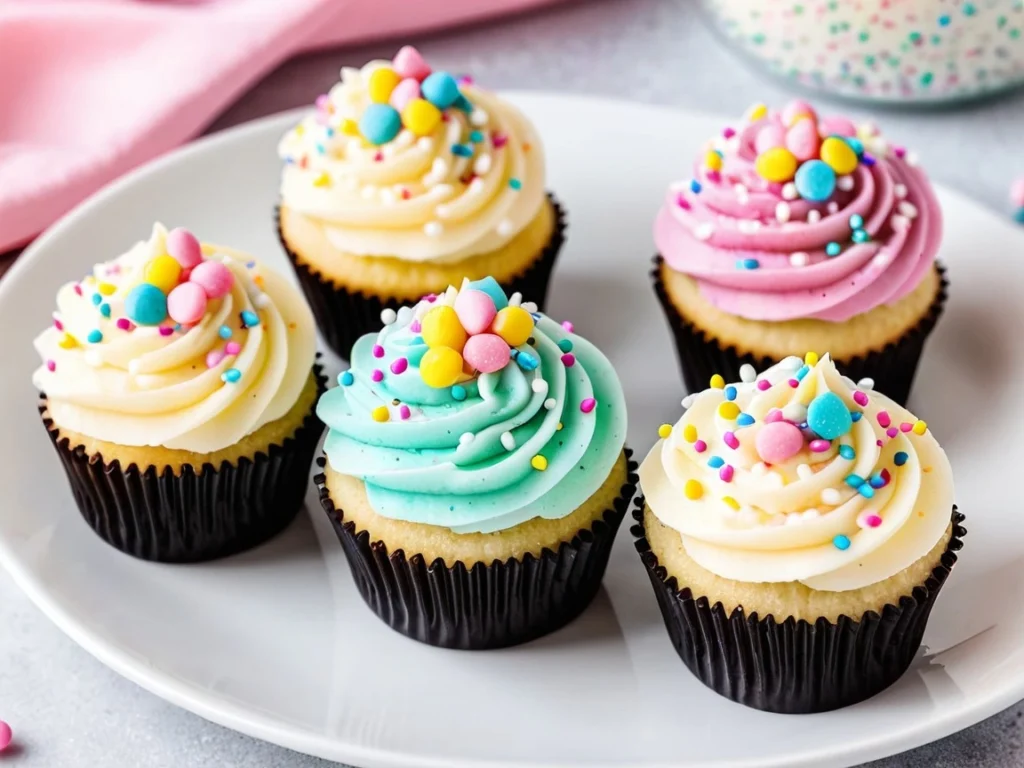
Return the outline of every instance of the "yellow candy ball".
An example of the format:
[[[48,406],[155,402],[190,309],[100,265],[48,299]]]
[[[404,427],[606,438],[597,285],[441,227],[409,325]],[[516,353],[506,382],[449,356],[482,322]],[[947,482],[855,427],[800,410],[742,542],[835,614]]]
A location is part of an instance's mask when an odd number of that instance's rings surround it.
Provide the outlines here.
[[[734,497],[728,496],[722,497],[722,501],[735,511],[739,511],[740,505]]]
[[[723,164],[723,160],[721,155],[714,151],[708,151],[705,157],[704,165],[710,170],[715,171],[721,171]]]
[[[500,337],[511,347],[516,347],[526,343],[534,329],[534,321],[530,313],[520,307],[509,306],[502,309],[496,314],[491,326],[491,331]]]
[[[181,265],[176,259],[168,255],[160,255],[148,262],[144,269],[143,282],[149,283],[156,286],[165,294],[169,293],[178,283],[181,272]]]
[[[713,374],[710,380],[710,387],[716,389],[724,389],[725,385],[724,378],[719,374]]]
[[[832,136],[825,139],[822,143],[820,151],[820,159],[832,168],[837,175],[847,175],[851,173],[857,168],[858,162],[857,155],[847,142],[840,138]]]
[[[459,379],[463,371],[463,357],[455,350],[448,347],[436,347],[428,350],[420,362],[420,373],[423,380],[427,385],[436,388],[445,388],[454,385]]]
[[[423,317],[421,325],[421,335],[429,348],[446,347],[460,353],[469,337],[463,328],[454,309],[450,306],[438,306],[433,308]]]
[[[403,126],[417,136],[426,136],[433,132],[441,120],[441,113],[439,109],[427,100],[420,98],[411,100],[401,112]]]
[[[389,421],[390,415],[388,408],[382,405],[373,409],[371,415],[374,420],[378,422],[385,422]]]
[[[531,460],[531,466],[538,471],[543,471],[547,469],[548,463],[547,459],[541,455],[535,455]]]
[[[810,351],[805,354],[804,361],[806,365],[810,366],[814,366],[819,360],[818,354],[812,351]]]
[[[344,118],[341,123],[341,130],[345,135],[354,136],[360,135],[358,124],[356,121],[349,118]]]
[[[729,420],[736,419],[740,413],[740,408],[735,402],[729,401],[723,401],[718,408],[718,414],[723,418]]]
[[[749,108],[745,117],[746,121],[753,122],[760,120],[767,116],[768,110],[767,106],[763,103],[756,103]]]
[[[755,162],[755,169],[760,176],[770,182],[783,183],[790,181],[794,178],[798,165],[797,158],[787,149],[783,147],[774,147],[758,155]]]
[[[703,496],[704,490],[702,485],[697,479],[688,479],[684,486],[684,493],[687,499],[694,500],[698,500]]]
[[[383,67],[373,71],[369,77],[368,86],[369,95],[371,100],[376,103],[387,104],[392,92],[401,80],[401,77],[392,69],[388,67]]]
[[[683,430],[683,434],[684,440],[689,443],[695,443],[699,434],[694,424],[687,424]]]
[[[659,426],[658,430],[658,434],[659,438],[666,439],[671,435],[672,431],[672,425],[667,423]]]
[[[926,422],[922,420],[917,420],[914,424],[912,428],[913,433],[920,436],[925,434],[928,428]]]

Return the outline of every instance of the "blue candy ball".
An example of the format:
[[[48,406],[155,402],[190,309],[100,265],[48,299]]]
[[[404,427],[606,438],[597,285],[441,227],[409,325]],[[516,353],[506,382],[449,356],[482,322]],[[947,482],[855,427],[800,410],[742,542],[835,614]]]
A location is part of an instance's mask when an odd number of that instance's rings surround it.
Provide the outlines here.
[[[132,322],[138,325],[151,326],[160,324],[167,316],[166,295],[156,286],[149,283],[141,283],[130,291],[125,300],[125,310],[128,317]]]
[[[811,160],[804,163],[797,169],[794,180],[797,191],[803,199],[815,202],[824,202],[830,198],[836,188],[836,175],[834,170],[822,160]]]
[[[495,305],[496,310],[499,311],[508,306],[508,300],[503,290],[497,281],[493,277],[489,276],[482,279],[468,282],[468,288],[480,291],[486,294],[491,298]]]
[[[1014,216],[1015,221],[1019,223],[1024,224],[1024,206],[1015,211]]]
[[[849,432],[852,426],[852,418],[849,410],[841,398],[833,392],[825,392],[814,398],[808,407],[807,416],[807,426],[823,439],[834,440]]]
[[[442,70],[431,74],[421,83],[421,92],[423,97],[440,109],[444,110],[456,103],[461,95],[456,81],[452,75]]]
[[[846,142],[860,159],[864,154],[864,145],[859,139],[852,137],[843,137],[845,142]]]
[[[384,144],[394,139],[400,131],[402,126],[401,116],[397,110],[388,104],[373,103],[368,106],[359,121],[359,130],[365,139],[375,145]]]

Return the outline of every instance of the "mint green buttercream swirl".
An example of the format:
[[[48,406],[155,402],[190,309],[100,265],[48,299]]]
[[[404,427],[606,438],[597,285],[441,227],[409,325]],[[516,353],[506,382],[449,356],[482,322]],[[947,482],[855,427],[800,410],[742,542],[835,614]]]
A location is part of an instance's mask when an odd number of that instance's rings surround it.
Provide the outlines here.
[[[351,369],[340,377],[341,385],[324,394],[316,411],[329,429],[324,449],[333,470],[363,480],[373,510],[388,518],[447,527],[457,533],[501,531],[536,517],[552,519],[566,517],[598,490],[611,471],[625,443],[627,420],[622,387],[610,362],[593,345],[539,313],[531,342],[517,348],[540,363],[531,371],[513,361],[500,371],[483,374],[461,384],[466,399],[455,399],[453,388],[435,389],[423,382],[417,366],[428,348],[416,331],[416,311],[406,308],[378,335],[365,335],[353,346]],[[388,421],[378,421],[371,414],[383,405],[389,411]],[[409,363],[403,373],[392,373],[392,365],[402,357]],[[559,343],[570,349],[575,362],[566,366]],[[532,460],[538,455],[547,460],[546,470],[536,470]],[[592,397],[595,407],[586,413],[580,405]],[[373,356],[376,344],[384,349],[383,357]],[[374,382],[374,370],[383,373],[383,380]]]

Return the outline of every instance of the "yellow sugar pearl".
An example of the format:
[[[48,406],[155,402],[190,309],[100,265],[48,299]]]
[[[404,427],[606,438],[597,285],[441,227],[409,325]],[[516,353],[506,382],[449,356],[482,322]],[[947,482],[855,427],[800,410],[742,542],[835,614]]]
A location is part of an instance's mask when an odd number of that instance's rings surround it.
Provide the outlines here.
[[[169,293],[178,283],[181,272],[181,265],[176,259],[168,255],[161,255],[153,259],[146,264],[143,275],[143,282],[149,283],[156,286],[165,294]]]
[[[683,437],[688,443],[692,443],[696,442],[698,435],[695,425],[691,424],[687,424],[683,430]]]
[[[331,176],[325,171],[321,171],[318,176],[314,179],[313,184],[316,187],[329,187],[331,184]]]
[[[912,427],[912,431],[917,435],[924,435],[927,430],[927,423],[922,420],[917,420]]]
[[[423,318],[421,324],[421,335],[429,348],[447,347],[460,353],[469,337],[458,319],[456,311],[450,306],[438,306],[431,309]]]
[[[729,420],[733,420],[737,418],[740,413],[740,408],[734,401],[723,401],[718,408],[718,414],[723,418]]]
[[[377,422],[385,422],[389,421],[390,417],[389,411],[387,407],[382,405],[374,408],[371,414],[373,419]]]
[[[102,295],[107,296],[113,295],[116,290],[116,286],[108,282],[100,282],[97,287],[98,292]]]
[[[694,500],[700,499],[703,495],[704,489],[701,483],[695,479],[688,479],[684,486],[684,493],[687,499]]]
[[[556,427],[556,431],[560,431],[562,430],[564,425],[563,424],[562,422],[559,422]]]
[[[543,471],[547,469],[548,463],[547,459],[541,455],[535,455],[531,460],[531,466],[538,471]]]
[[[511,347],[516,347],[526,343],[534,329],[534,321],[530,313],[520,307],[510,307],[503,308],[499,311],[492,322],[491,331],[500,337]]]
[[[810,351],[805,354],[804,360],[805,364],[809,366],[814,366],[819,361],[819,357],[817,353]]]
[[[441,120],[441,113],[439,109],[427,100],[419,98],[410,101],[402,111],[402,122],[405,128],[417,136],[426,136],[433,132]]]
[[[755,162],[755,169],[760,176],[770,182],[783,183],[790,181],[794,178],[798,164],[796,157],[787,149],[783,147],[774,147],[758,155]]]
[[[389,67],[382,67],[373,71],[370,75],[368,82],[368,90],[371,101],[382,104],[386,104],[395,88],[402,79],[394,70]]]
[[[672,429],[672,425],[666,423],[659,426],[658,430],[658,434],[659,438],[666,439],[671,435]]]
[[[360,135],[358,124],[356,121],[349,118],[346,118],[341,121],[340,128],[341,132],[346,135],[353,136]]]
[[[451,348],[442,346],[429,349],[423,357],[420,364],[420,376],[427,385],[436,388],[445,388],[454,385],[459,379],[463,371],[463,358],[457,351]]]
[[[728,496],[722,497],[722,501],[731,508],[736,511],[739,511],[740,505],[734,497]]]
[[[724,389],[725,385],[724,378],[719,374],[714,374],[710,380],[710,387],[714,389]]]
[[[301,138],[305,133],[305,125],[301,123],[296,126],[294,130],[296,137]]]
[[[858,162],[857,155],[847,142],[840,138],[832,136],[825,139],[822,143],[819,157],[839,175],[846,175],[851,173],[857,168]]]
[[[752,122],[763,119],[768,114],[768,107],[763,103],[756,103],[749,108],[745,117],[748,122]]]
[[[63,349],[72,349],[78,345],[77,340],[71,335],[65,332],[57,344]]]
[[[704,163],[705,167],[713,171],[721,171],[723,164],[722,156],[718,152],[710,151],[706,154]]]

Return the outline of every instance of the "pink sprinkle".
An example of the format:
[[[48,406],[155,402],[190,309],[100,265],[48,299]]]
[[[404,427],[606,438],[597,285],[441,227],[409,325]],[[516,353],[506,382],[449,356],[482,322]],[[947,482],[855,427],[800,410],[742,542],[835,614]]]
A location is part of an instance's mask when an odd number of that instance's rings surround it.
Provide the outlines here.
[[[571,353],[567,353],[562,355],[561,360],[566,367],[572,367],[575,362],[575,356]]]
[[[562,321],[561,325],[563,329],[570,333],[574,333],[574,326],[572,322],[568,321]]]
[[[492,141],[493,146],[496,150],[501,148],[508,142],[508,137],[504,134],[500,133],[493,134]]]
[[[375,344],[372,349],[372,353],[375,358],[381,358],[384,356],[385,352],[384,348],[380,344]]]
[[[730,431],[728,431],[723,434],[723,439],[727,446],[732,449],[735,450],[739,448],[740,444],[734,433]]]
[[[372,382],[378,382],[382,381],[384,376],[383,372],[379,369],[374,369],[371,375]]]
[[[730,482],[733,478],[734,472],[734,468],[730,465],[727,464],[720,468],[719,475],[720,479],[725,482]]]
[[[241,349],[240,344],[237,342],[232,341],[227,343],[225,347],[225,351],[227,355],[238,355]]]
[[[316,109],[323,110],[327,109],[329,102],[329,98],[327,94],[321,94],[316,98],[315,103]]]
[[[886,431],[887,436],[890,438],[895,438],[899,434],[898,429],[894,427],[889,427]]]
[[[718,184],[721,180],[721,176],[720,171],[710,170],[705,173],[707,179],[711,182]]]
[[[704,453],[707,449],[707,445],[705,441],[698,439],[694,444],[694,448],[697,453]]]
[[[877,527],[882,524],[882,519],[878,515],[872,514],[865,517],[864,521],[867,526],[872,527]]]
[[[784,420],[783,419],[783,415],[781,410],[777,408],[773,408],[768,413],[765,418],[765,423],[772,423]]]
[[[171,335],[174,331],[173,327],[167,326],[160,326],[159,331],[160,335],[165,337]]]
[[[789,387],[796,388],[799,386],[799,382],[796,378],[788,380]]]
[[[46,361],[46,366],[49,372],[55,372],[56,364],[54,360],[51,359]]]
[[[401,192],[401,196],[403,200],[407,200],[411,198],[411,193],[408,188],[403,187]]]
[[[217,350],[211,350],[206,357],[206,364],[208,368],[213,368],[220,364],[224,358],[224,352]]]
[[[470,75],[461,75],[458,82],[461,84],[470,85],[474,84],[474,78]]]
[[[430,303],[434,303],[435,302],[437,298],[436,294],[429,294],[424,297],[424,299]]]
[[[854,392],[853,398],[856,404],[862,407],[866,407],[869,401],[868,396],[863,392],[858,390]]]
[[[123,317],[116,320],[116,327],[122,330],[126,331],[130,330],[131,326],[131,322],[127,318]]]
[[[403,404],[399,408],[399,415],[402,420],[406,420],[410,418],[411,412],[408,406]]]
[[[415,320],[410,323],[409,330],[413,333],[420,333],[422,329],[420,321]]]
[[[877,416],[877,420],[880,426],[885,428],[889,427],[891,423],[891,419],[889,415],[886,411],[880,411]]]
[[[593,398],[586,398],[581,402],[580,407],[581,412],[585,413],[589,413],[593,411],[596,405],[596,400]]]
[[[894,147],[894,151],[897,157],[901,159],[905,157],[906,151],[905,147],[899,146]]]
[[[74,289],[75,293],[79,296],[83,295],[82,289],[80,284],[75,284]]]
[[[54,315],[54,324],[55,328],[59,331],[63,331],[64,327],[63,323]]]
[[[883,469],[880,474],[880,476],[883,481],[884,485],[887,485],[891,480],[891,475],[887,469]]]
[[[683,193],[679,192],[676,198],[676,202],[677,206],[685,210],[691,210],[691,206],[689,202]]]
[[[376,162],[381,162],[384,160],[384,156],[382,152],[378,151],[374,156],[375,163]]]
[[[913,425],[908,422],[902,422],[900,425],[900,432],[907,433],[911,432]]]
[[[391,370],[395,375],[404,373],[408,367],[408,362],[406,358],[402,357],[395,360],[390,367]]]
[[[882,447],[883,445],[883,441],[879,439],[877,439],[876,442],[876,446],[878,447]]]
[[[757,382],[757,386],[758,390],[763,391],[770,389],[771,383],[766,379],[762,379]]]
[[[726,127],[723,131],[723,138],[730,139],[736,135],[736,131],[731,127]]]
[[[812,452],[819,453],[827,451],[830,449],[831,445],[830,441],[822,439],[816,439],[809,442],[809,447]]]

